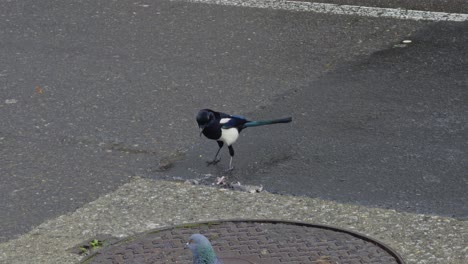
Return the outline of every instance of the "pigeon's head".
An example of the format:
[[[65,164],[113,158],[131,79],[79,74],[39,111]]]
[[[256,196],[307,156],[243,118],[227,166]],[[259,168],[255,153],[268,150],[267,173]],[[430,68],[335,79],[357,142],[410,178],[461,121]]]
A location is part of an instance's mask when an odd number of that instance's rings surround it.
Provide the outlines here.
[[[213,120],[216,118],[214,112],[208,109],[203,109],[199,111],[196,117],[197,122],[200,129],[202,129],[207,125]]]
[[[207,247],[207,248],[211,248],[212,247],[211,244],[208,239],[204,236],[200,234],[192,234],[194,235],[190,236],[189,240],[187,243],[187,247],[192,250],[192,252],[198,248]]]
[[[204,263],[213,264],[220,263],[216,256],[216,255],[208,239],[204,236],[200,234],[193,234],[189,239],[187,246],[191,251],[193,255],[193,258],[194,262],[192,263]]]

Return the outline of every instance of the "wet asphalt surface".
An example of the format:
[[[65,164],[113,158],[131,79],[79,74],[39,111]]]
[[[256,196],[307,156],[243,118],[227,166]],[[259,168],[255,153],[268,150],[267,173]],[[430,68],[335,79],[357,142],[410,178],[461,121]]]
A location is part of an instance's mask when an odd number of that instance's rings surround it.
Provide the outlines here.
[[[467,23],[438,23],[317,14],[172,2],[142,3],[85,1],[78,3],[21,1],[0,3],[0,176],[0,241],[11,239],[46,220],[71,211],[115,189],[134,175],[158,179],[201,179],[209,184],[222,175],[245,184],[262,184],[268,191],[308,196],[414,212],[468,217],[468,181],[468,124]],[[246,129],[236,144],[235,170],[229,175],[222,172],[228,165],[227,149],[222,151],[222,160],[216,167],[206,167],[204,162],[214,156],[216,143],[200,138],[194,117],[198,109],[205,107],[258,119],[293,116],[293,123]],[[400,46],[403,39],[412,39],[411,45]]]

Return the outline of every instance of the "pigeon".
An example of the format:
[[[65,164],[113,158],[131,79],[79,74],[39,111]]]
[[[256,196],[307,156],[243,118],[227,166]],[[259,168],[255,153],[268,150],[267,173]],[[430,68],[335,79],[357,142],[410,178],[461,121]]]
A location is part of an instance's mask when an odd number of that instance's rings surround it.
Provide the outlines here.
[[[211,244],[208,239],[204,236],[200,234],[194,234],[189,238],[189,242],[185,245],[191,250],[193,257],[193,264],[223,264],[219,259],[213,249]]]

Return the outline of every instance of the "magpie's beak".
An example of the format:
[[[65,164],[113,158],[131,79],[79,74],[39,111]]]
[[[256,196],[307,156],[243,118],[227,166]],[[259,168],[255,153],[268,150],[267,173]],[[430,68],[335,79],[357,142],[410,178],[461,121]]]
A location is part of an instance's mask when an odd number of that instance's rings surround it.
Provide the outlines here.
[[[199,126],[200,130],[200,138],[202,134],[205,126],[203,125],[201,125]]]

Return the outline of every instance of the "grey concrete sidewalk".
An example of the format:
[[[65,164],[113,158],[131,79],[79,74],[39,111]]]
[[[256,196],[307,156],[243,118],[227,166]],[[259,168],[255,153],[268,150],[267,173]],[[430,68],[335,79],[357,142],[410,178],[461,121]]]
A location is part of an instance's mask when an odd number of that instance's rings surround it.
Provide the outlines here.
[[[468,263],[468,222],[450,218],[397,212],[392,210],[377,209],[302,197],[281,196],[268,193],[250,193],[226,190],[204,186],[195,186],[182,183],[149,180],[136,177],[129,183],[124,185],[114,192],[104,196],[84,206],[73,213],[45,222],[28,233],[16,239],[0,244],[0,263],[77,263],[83,257],[70,252],[84,242],[95,238],[101,233],[121,238],[159,227],[190,222],[221,219],[246,218],[291,220],[330,225],[353,230],[377,239],[387,244],[400,253],[407,263],[434,263],[457,264]]]

